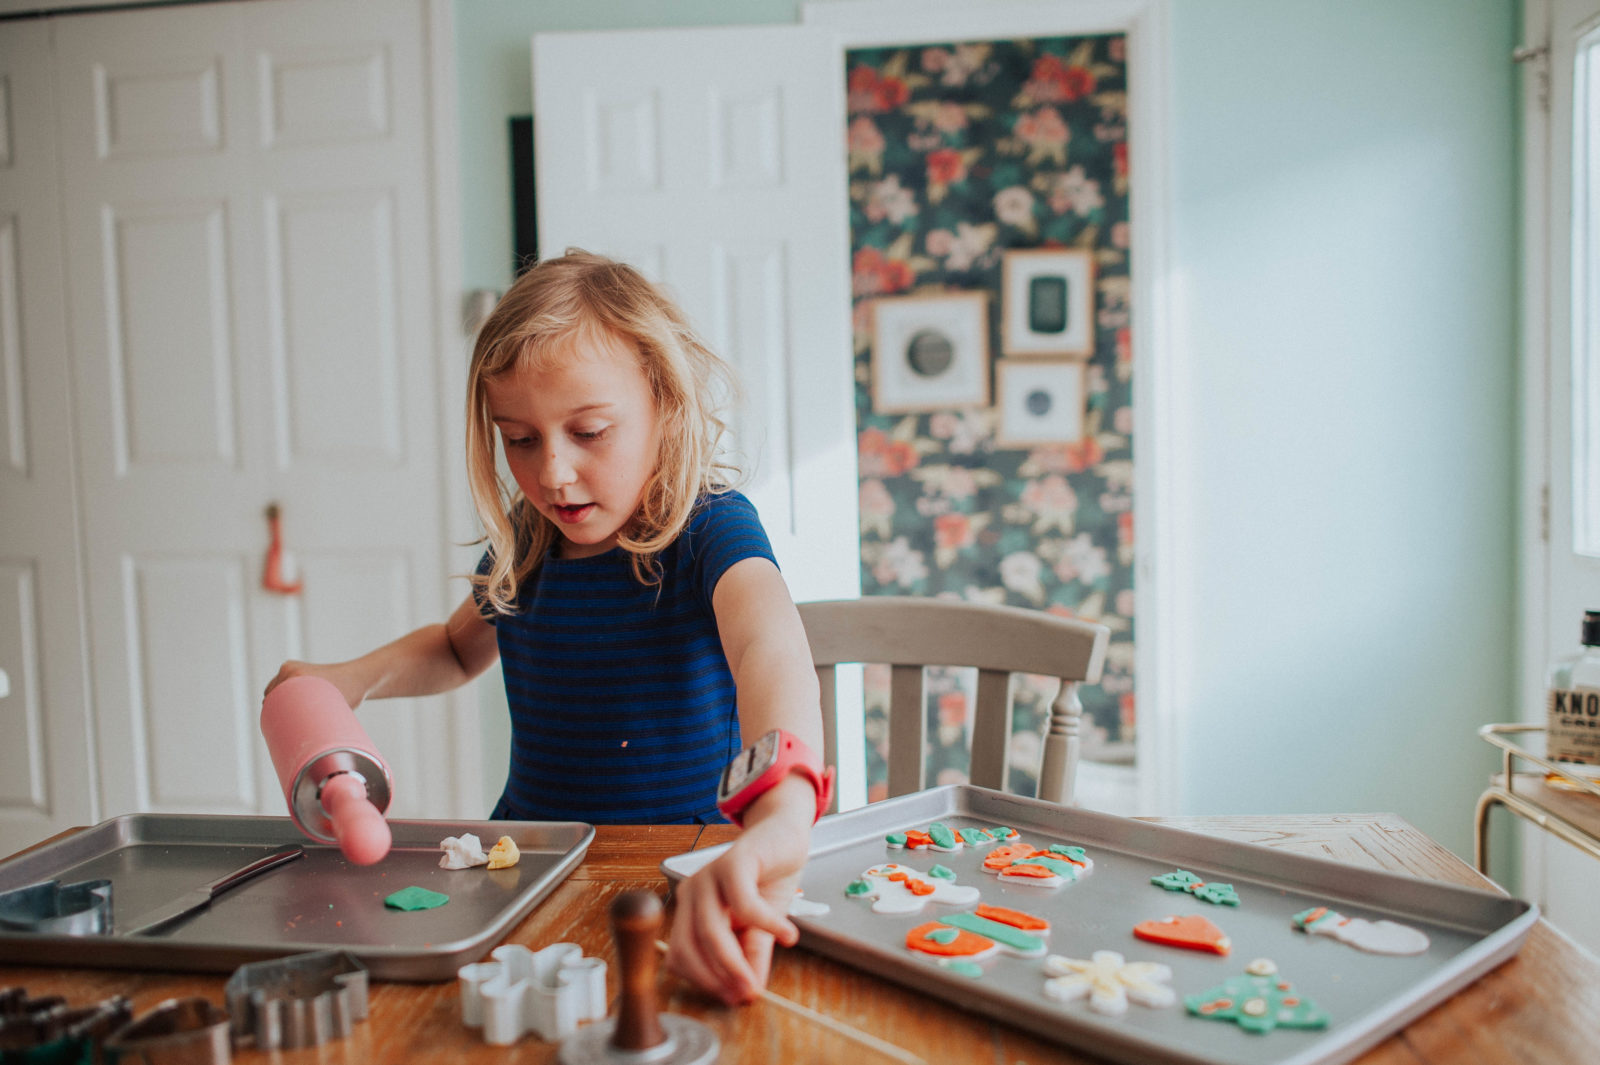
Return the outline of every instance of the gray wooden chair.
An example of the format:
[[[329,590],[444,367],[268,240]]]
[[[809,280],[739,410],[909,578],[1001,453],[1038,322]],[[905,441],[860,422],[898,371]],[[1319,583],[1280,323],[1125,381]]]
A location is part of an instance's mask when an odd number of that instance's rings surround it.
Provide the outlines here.
[[[1033,610],[933,598],[876,596],[857,599],[798,603],[822,690],[825,764],[838,764],[835,665],[846,663],[888,664],[891,668],[888,793],[892,797],[924,788],[926,756],[926,717],[923,681],[925,666],[977,667],[979,677],[971,743],[970,781],[982,787],[1004,789],[1011,728],[1010,681],[1015,672],[1059,677],[1062,685],[1052,704],[1039,767],[1039,798],[1065,804],[1072,800],[1080,748],[1081,703],[1076,692],[1079,683],[1099,680],[1109,636],[1107,627]]]

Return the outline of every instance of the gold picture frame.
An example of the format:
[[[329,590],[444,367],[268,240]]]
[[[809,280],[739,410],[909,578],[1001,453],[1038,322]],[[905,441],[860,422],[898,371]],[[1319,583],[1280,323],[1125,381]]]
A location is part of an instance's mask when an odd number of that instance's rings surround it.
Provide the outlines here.
[[[1084,436],[1087,404],[1087,363],[1074,360],[1003,359],[997,362],[998,422],[997,445],[1009,447],[1027,447],[1044,444],[1077,442]]]
[[[1091,251],[1081,248],[1031,248],[1006,251],[1002,262],[1002,351],[1005,356],[1089,358],[1094,354],[1096,329],[1094,319],[1096,271]]]
[[[944,292],[874,299],[873,303],[872,390],[873,410],[882,414],[988,406],[990,399],[988,292]]]

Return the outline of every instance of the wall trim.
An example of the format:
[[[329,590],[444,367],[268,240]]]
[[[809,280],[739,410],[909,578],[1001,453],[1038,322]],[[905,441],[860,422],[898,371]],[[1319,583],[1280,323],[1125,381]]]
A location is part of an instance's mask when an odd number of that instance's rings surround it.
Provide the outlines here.
[[[1174,303],[1183,297],[1171,268],[1168,0],[828,0],[801,3],[801,21],[806,26],[832,31],[843,48],[1121,32],[1128,40],[1130,153],[1136,162],[1131,171],[1130,212],[1135,219],[1132,253],[1135,441],[1136,548],[1135,670],[1138,711],[1136,784],[1117,793],[1136,797],[1129,813],[1176,814],[1183,791],[1183,731],[1191,674],[1185,633],[1193,631],[1192,595],[1187,592],[1187,493],[1193,480],[1185,468],[1191,413],[1186,404],[1187,360],[1172,334]]]

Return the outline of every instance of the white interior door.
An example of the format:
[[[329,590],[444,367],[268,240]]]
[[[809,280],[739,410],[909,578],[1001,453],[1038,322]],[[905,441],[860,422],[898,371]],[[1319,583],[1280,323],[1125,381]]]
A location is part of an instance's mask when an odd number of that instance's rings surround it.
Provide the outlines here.
[[[0,239],[0,668],[8,682],[0,686],[0,856],[67,826],[86,823],[94,817],[94,782],[86,693],[69,393],[69,370],[59,217],[55,192],[58,174],[48,25],[25,22],[7,24],[0,34]]]
[[[792,594],[798,600],[857,596],[861,588],[844,152],[842,52],[831,34],[797,27],[542,34],[533,37],[535,155],[540,255],[550,257],[573,245],[622,258],[669,287],[716,351],[735,365],[744,395],[733,420],[733,441],[753,479],[745,489],[760,512]]]
[[[283,801],[258,737],[259,694],[283,657],[335,660],[367,650],[444,611],[442,462],[434,368],[424,4],[420,2],[281,1],[184,6],[54,19],[65,240],[79,434],[94,714],[100,745],[103,811],[283,812]],[[363,721],[396,773],[396,815],[453,814],[452,771],[474,772],[476,749],[453,750],[442,699],[386,702],[362,709]],[[277,502],[302,595],[276,596],[260,588],[268,503]]]
[[[1585,610],[1600,610],[1600,0],[1554,0],[1550,7],[1549,252],[1548,443],[1549,536],[1544,591],[1545,660],[1577,651],[1580,623]],[[1544,836],[1542,869],[1530,870],[1530,881],[1542,884],[1542,902],[1550,919],[1595,950],[1600,950],[1600,911],[1593,906],[1593,887],[1600,882],[1600,865],[1564,843]]]

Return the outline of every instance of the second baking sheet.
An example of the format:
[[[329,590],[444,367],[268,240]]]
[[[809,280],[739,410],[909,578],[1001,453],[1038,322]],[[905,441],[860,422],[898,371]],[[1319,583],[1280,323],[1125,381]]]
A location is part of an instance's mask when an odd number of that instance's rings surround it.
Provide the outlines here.
[[[1537,917],[1537,909],[1520,900],[1225,840],[967,786],[954,786],[893,799],[826,819],[817,826],[802,885],[806,898],[830,906],[825,916],[798,918],[804,946],[932,996],[1113,1060],[1191,1065],[1326,1065],[1346,1061],[1515,953]],[[1044,960],[1000,956],[984,962],[980,979],[961,976],[904,947],[907,930],[942,915],[973,908],[930,904],[919,915],[874,914],[869,901],[846,896],[845,886],[869,868],[888,861],[926,873],[937,863],[954,871],[957,883],[979,887],[984,902],[1049,918],[1048,953],[1088,959],[1096,950],[1114,950],[1130,961],[1156,961],[1171,967],[1178,1004],[1154,1010],[1133,1004],[1122,1018],[1096,1014],[1084,1002],[1058,1003],[1044,997]],[[1002,883],[980,868],[989,847],[967,847],[955,854],[889,848],[887,833],[926,827],[938,820],[954,828],[1009,826],[1028,843],[1082,845],[1096,864],[1091,874],[1056,889]],[[1273,960],[1284,978],[1333,1018],[1326,1030],[1280,1030],[1263,1035],[1186,1013],[1181,997],[1215,989],[1261,956]],[[1374,955],[1329,938],[1294,930],[1294,914],[1320,904],[1369,921],[1387,918],[1420,929],[1430,938],[1427,952],[1413,956]],[[1138,922],[1201,913],[1228,934],[1233,944],[1227,957],[1164,946],[1133,937]],[[1214,905],[1151,885],[1150,878],[1179,869],[1236,886],[1239,907]],[[686,876],[719,853],[714,849],[674,857],[662,865],[672,878]]]

